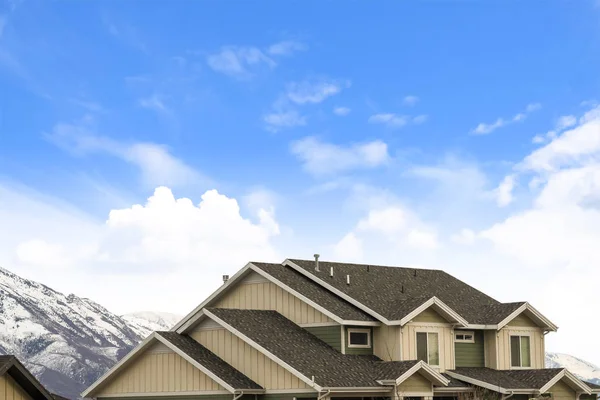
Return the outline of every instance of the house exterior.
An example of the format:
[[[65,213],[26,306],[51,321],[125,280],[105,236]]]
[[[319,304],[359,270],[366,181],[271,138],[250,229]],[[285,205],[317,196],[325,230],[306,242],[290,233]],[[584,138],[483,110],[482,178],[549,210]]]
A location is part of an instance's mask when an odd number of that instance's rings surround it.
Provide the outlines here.
[[[48,392],[40,383],[14,355],[0,355],[0,400],[69,400],[60,396]]]
[[[515,399],[550,398],[564,400],[597,399],[600,387],[581,380],[565,369],[545,369],[545,335],[557,331],[558,327],[527,302],[501,303],[443,271],[318,261],[314,260],[287,259],[281,264],[250,262],[168,332],[154,332],[81,395],[98,400],[151,399],[232,399],[274,400],[370,398],[399,399]]]

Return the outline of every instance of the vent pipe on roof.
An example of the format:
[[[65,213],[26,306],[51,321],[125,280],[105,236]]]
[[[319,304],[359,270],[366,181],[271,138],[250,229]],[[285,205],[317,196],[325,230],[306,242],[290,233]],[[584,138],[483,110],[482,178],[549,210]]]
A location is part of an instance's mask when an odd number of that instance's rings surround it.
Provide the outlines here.
[[[401,293],[404,293],[404,285],[402,285],[401,288]]]
[[[367,272],[370,272],[370,265],[367,265]]]
[[[318,254],[314,254],[315,262],[315,271],[319,272],[320,271],[319,268],[319,259],[320,255]]]
[[[418,276],[417,275],[417,271],[415,268],[414,273],[414,277]]]
[[[347,275],[347,285],[350,285],[350,275]]]
[[[224,283],[226,283],[229,279],[230,278],[229,275],[224,275],[222,276],[223,282]]]
[[[334,269],[332,266],[330,269],[330,277],[333,277],[334,273]]]

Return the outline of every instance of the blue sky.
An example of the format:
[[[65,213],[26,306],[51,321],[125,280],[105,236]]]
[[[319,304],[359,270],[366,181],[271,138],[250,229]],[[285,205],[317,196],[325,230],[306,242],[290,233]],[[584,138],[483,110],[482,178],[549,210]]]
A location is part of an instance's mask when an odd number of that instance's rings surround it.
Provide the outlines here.
[[[310,257],[320,251],[325,258],[444,268],[504,301],[529,300],[566,327],[551,345],[557,350],[588,356],[574,341],[578,310],[595,300],[592,283],[600,264],[592,245],[600,236],[595,205],[600,194],[596,178],[599,115],[600,9],[595,2],[440,1],[404,2],[311,1],[143,2],[1,0],[0,5],[0,224],[10,227],[0,234],[0,265],[63,290],[91,297],[120,313],[147,308],[184,314],[219,284],[220,273],[232,273],[250,259],[281,260],[286,257]],[[174,289],[161,300],[144,297],[144,290],[128,290],[132,283],[154,287],[191,285],[202,280],[200,291],[184,295]],[[113,285],[115,295],[107,296],[105,285]],[[590,356],[600,364],[600,350]]]

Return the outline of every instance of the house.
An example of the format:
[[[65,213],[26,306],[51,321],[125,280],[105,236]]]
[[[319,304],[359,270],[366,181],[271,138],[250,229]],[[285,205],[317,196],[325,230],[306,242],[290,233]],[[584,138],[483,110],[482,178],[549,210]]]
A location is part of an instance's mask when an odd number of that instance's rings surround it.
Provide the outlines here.
[[[14,355],[0,355],[0,400],[69,400],[59,396],[48,392],[40,383],[25,367]]]
[[[558,330],[557,326],[527,302],[501,303],[443,271],[327,262],[320,261],[317,254],[314,260],[287,259],[281,264],[251,262],[230,279],[225,275],[223,285],[169,331],[153,333],[82,394],[86,398],[119,400],[132,398],[175,399],[287,400],[310,399],[320,400],[357,398],[416,399],[523,399],[542,398],[581,400],[597,399],[600,386],[583,381],[565,369],[545,369],[545,335]]]

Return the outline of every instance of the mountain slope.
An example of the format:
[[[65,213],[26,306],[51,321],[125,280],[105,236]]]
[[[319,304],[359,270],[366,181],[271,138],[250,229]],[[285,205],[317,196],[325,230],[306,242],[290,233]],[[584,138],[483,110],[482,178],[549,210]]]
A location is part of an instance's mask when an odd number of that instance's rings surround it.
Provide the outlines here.
[[[162,330],[167,330],[174,326],[181,318],[180,316],[174,314],[159,312],[144,311],[142,312],[138,312],[122,315],[121,318],[128,323],[131,328],[140,336],[143,338],[147,337],[151,332]]]
[[[566,368],[573,373],[582,379],[593,383],[600,384],[600,367],[597,366],[591,363],[570,355],[559,353],[546,353],[546,368]]]
[[[169,329],[174,316],[168,316],[149,313],[132,316],[119,317],[93,301],[73,295],[64,295],[42,284],[22,278],[0,267],[0,353],[16,355],[50,390],[73,399],[144,338],[153,329]]]

